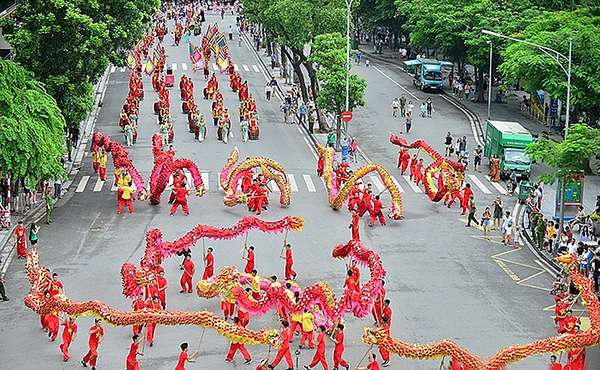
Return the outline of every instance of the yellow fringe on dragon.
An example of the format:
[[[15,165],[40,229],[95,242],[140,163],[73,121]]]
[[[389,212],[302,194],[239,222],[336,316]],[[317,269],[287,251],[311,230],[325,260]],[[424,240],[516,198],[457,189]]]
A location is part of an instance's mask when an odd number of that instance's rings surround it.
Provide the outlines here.
[[[280,191],[280,197],[279,201],[282,207],[288,207],[291,202],[291,186],[283,166],[273,159],[266,157],[249,157],[241,163],[237,164],[239,157],[239,151],[236,146],[229,154],[227,161],[222,170],[219,178],[221,187],[225,191],[224,204],[230,207],[247,202],[247,196],[242,193],[238,193],[238,186],[242,177],[254,168],[259,168],[264,178],[275,182]]]
[[[235,325],[224,320],[207,311],[199,311],[191,312],[154,310],[148,309],[137,311],[123,311],[115,309],[102,302],[95,300],[83,302],[74,301],[62,295],[51,296],[47,293],[50,288],[51,278],[46,267],[39,265],[39,256],[37,250],[33,249],[28,254],[26,264],[26,271],[30,284],[30,291],[24,300],[25,305],[38,314],[45,314],[55,311],[62,312],[70,316],[93,316],[115,326],[127,326],[151,323],[168,326],[189,325],[194,325],[215,330],[220,335],[231,341],[252,345],[262,345],[276,346],[278,334],[276,330],[267,330],[255,331]]]
[[[588,330],[570,334],[565,334],[540,340],[525,344],[508,346],[500,350],[486,361],[451,341],[445,340],[434,343],[422,344],[408,343],[390,336],[388,331],[378,328],[365,328],[362,338],[363,343],[377,346],[402,357],[416,359],[433,359],[448,356],[459,361],[472,370],[496,370],[503,369],[509,364],[520,361],[528,357],[549,353],[557,353],[597,345],[600,341],[600,303],[594,292],[593,282],[579,271],[577,262],[570,256],[557,258],[557,260],[566,266],[572,282],[577,286],[581,293],[581,297],[587,309],[591,324]]]
[[[389,191],[392,201],[390,217],[395,220],[399,220],[403,218],[403,208],[402,199],[398,188],[387,171],[382,166],[375,164],[369,164],[362,166],[355,170],[346,182],[345,182],[339,190],[336,185],[334,168],[335,156],[335,152],[333,148],[327,147],[317,144],[317,151],[319,155],[319,161],[323,166],[323,177],[328,193],[328,199],[330,207],[336,210],[340,209],[348,197],[352,189],[358,180],[371,173],[376,172],[384,185]]]

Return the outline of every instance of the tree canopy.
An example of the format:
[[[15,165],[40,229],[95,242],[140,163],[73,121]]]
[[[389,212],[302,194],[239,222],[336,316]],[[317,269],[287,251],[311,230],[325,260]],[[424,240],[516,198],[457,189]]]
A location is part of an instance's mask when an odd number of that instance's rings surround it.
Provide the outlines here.
[[[564,140],[559,142],[549,139],[542,139],[532,142],[525,150],[532,160],[543,162],[551,167],[553,171],[542,177],[549,182],[566,174],[584,171],[589,173],[589,160],[594,156],[600,155],[600,129],[594,128],[584,124],[576,124],[571,126],[568,134]]]
[[[63,133],[65,121],[54,98],[47,93],[39,82],[35,81],[32,75],[21,66],[13,62],[0,59],[0,167],[4,173],[11,171],[14,178],[26,178],[35,183],[42,179],[52,179],[63,175],[64,171],[60,160],[63,153]]]

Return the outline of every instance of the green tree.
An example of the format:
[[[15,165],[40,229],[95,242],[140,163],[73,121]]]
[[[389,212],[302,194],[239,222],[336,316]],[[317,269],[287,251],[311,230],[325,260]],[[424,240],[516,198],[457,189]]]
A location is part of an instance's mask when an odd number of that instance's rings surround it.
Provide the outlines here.
[[[327,112],[336,113],[336,147],[339,148],[341,132],[341,113],[345,110],[346,82],[346,37],[338,33],[330,33],[317,36],[312,46],[312,52],[309,59],[317,65],[317,75],[321,84],[320,93],[316,100],[317,106]],[[365,80],[357,75],[351,74],[349,78],[349,108],[351,111],[358,106],[364,106],[364,95],[367,85]]]
[[[583,8],[572,11],[548,12],[527,27],[515,37],[538,44],[550,47],[568,56],[569,40],[573,41],[571,93],[571,103],[574,121],[581,117],[591,124],[596,124],[600,118],[600,70],[598,66],[600,62],[600,7],[593,8]],[[528,90],[544,90],[554,97],[557,97],[566,102],[567,79],[564,72],[557,63],[553,56],[546,55],[536,48],[520,43],[511,43],[502,54],[504,61],[499,69],[507,79],[521,79]],[[566,61],[561,59],[561,63],[566,67]]]
[[[15,60],[32,72],[35,78],[44,83],[47,90],[56,100],[69,126],[76,126],[86,117],[93,103],[92,85],[102,73],[108,64],[108,55],[110,51],[109,33],[105,24],[94,20],[80,11],[73,2],[60,0],[47,0],[43,1],[20,1],[11,19],[12,23],[5,27],[8,39],[15,50]]]
[[[55,100],[44,89],[40,83],[34,80],[32,75],[21,66],[13,62],[0,60],[0,166],[3,172],[11,171],[14,179],[26,178],[34,184],[43,179],[51,179],[64,174],[60,159],[63,154],[63,132],[65,121]]]
[[[590,159],[594,156],[600,155],[600,129],[594,128],[584,124],[576,124],[571,127],[567,136],[563,141],[559,142],[549,139],[540,139],[528,145],[526,151],[532,160],[539,161],[546,164],[551,167],[551,171],[542,177],[543,181],[550,182],[567,174],[580,172],[591,173],[590,164]]]

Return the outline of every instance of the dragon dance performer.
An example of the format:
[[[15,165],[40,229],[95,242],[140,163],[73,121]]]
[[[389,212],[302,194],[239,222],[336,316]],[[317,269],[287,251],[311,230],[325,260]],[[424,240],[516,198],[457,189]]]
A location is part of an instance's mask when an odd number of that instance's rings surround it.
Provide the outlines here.
[[[134,213],[134,207],[133,203],[134,197],[134,191],[132,187],[132,183],[131,180],[128,184],[124,185],[119,183],[118,187],[117,196],[118,197],[117,214],[121,214],[123,211],[125,205],[127,205],[129,213]]]
[[[166,309],[166,290],[168,283],[167,279],[164,276],[164,270],[161,270],[158,275],[156,283],[158,292],[157,293],[161,306],[163,310]]]
[[[238,93],[238,97],[240,101],[245,100],[249,97],[248,85],[247,81],[245,81],[240,85]]]
[[[105,150],[102,148],[98,158],[98,164],[99,176],[101,181],[106,181],[106,167],[108,158],[107,157]]]
[[[162,308],[158,296],[155,295],[147,300],[145,306],[146,309],[155,310],[161,310]],[[146,333],[146,339],[150,347],[154,346],[153,345],[154,337],[155,333],[156,325],[155,323],[148,323]]]
[[[371,212],[373,208],[372,191],[372,184],[368,183],[370,184],[367,184],[367,188],[363,190],[363,195],[360,203],[358,209],[358,214],[362,219],[362,217],[368,210],[369,214]]]
[[[326,326],[319,326],[320,332],[317,338],[317,348],[312,360],[309,365],[304,365],[305,369],[312,369],[320,363],[324,370],[330,370],[326,358],[325,338],[326,336]]]
[[[358,179],[355,184],[353,186],[350,192],[348,199],[348,210],[350,211],[354,211],[358,205],[359,205],[362,193],[363,192],[361,188],[362,182]]]
[[[145,308],[145,303],[144,301],[140,296],[136,297],[132,303],[132,307],[133,311],[137,311],[141,310]],[[136,324],[132,325],[133,335],[139,335],[142,329],[143,325],[134,325]]]
[[[563,370],[561,363],[557,362],[557,358],[556,355],[551,355],[550,359],[550,363],[548,367],[548,370]]]
[[[352,210],[352,216],[351,225],[348,227],[351,228],[352,236],[352,240],[360,241],[359,229],[359,225],[360,217],[357,210]]]
[[[27,258],[26,241],[26,228],[20,219],[17,226],[14,231],[14,234],[16,241],[17,258]]]
[[[176,191],[176,195],[170,210],[170,216],[174,215],[179,205],[181,205],[184,214],[187,216],[189,215],[189,207],[187,201],[188,190],[186,184],[186,180],[184,176],[181,181],[181,186],[177,187]]]
[[[188,254],[186,254],[184,260],[182,267],[183,267],[183,271],[182,275],[180,279],[181,289],[180,293],[192,293],[192,282],[193,276],[195,272],[195,267],[194,263],[191,259],[191,256]]]
[[[181,351],[181,352],[179,356],[178,362],[174,370],[186,370],[185,367],[185,362],[189,362],[193,363],[198,354],[198,352],[194,352],[194,353],[188,355],[188,343],[183,343],[180,345]]]
[[[293,338],[293,333],[287,321],[282,321],[281,324],[283,328],[279,336],[279,342],[280,344],[279,349],[273,361],[268,365],[268,369],[274,369],[284,358],[288,366],[288,370],[293,370],[293,363],[291,354],[290,349],[290,343]]]
[[[63,340],[59,347],[63,355],[63,361],[68,361],[70,357],[69,350],[70,345],[75,338],[78,328],[73,317],[70,317],[63,322],[62,326],[64,326],[63,330],[62,339]]]
[[[371,354],[371,358],[367,366],[368,367],[357,367],[356,370],[380,370],[380,368],[376,358],[376,354],[372,353]]]
[[[424,176],[423,169],[424,167],[423,160],[422,158],[416,163],[414,171],[415,173],[415,177],[414,179],[417,186],[421,183],[424,182]]]
[[[144,338],[137,335],[132,335],[132,341],[128,355],[126,359],[126,370],[140,370],[139,364],[137,360],[137,354],[143,355],[144,354],[138,351],[139,345],[143,340]]]
[[[571,370],[586,370],[585,358],[586,358],[585,348],[580,348],[568,352],[568,361],[564,368]]]
[[[406,148],[402,148],[399,152],[397,168],[401,170],[401,175],[404,175],[405,172],[408,167],[411,157]]]
[[[300,348],[303,349],[306,343],[310,349],[314,349],[314,314],[307,309],[304,309],[304,313],[302,314],[301,323],[302,332],[300,344]]]
[[[243,343],[232,340],[230,346],[229,350],[226,356],[225,361],[229,362],[233,362],[234,357],[237,351],[240,351],[244,359],[246,364],[249,364],[252,360],[250,355],[248,351]],[[241,328],[246,327],[240,321],[238,317],[235,317],[233,320],[234,324]]]
[[[385,300],[386,300],[385,296],[386,294],[385,289],[383,286],[385,283],[385,281],[382,281],[382,286],[381,291],[375,300],[372,310],[372,315],[374,319],[376,325],[378,326],[381,324],[385,305]]]
[[[245,273],[251,273],[255,268],[255,257],[254,246],[250,246],[247,248],[245,248],[246,252],[246,256],[242,258],[247,261],[244,270]]]
[[[284,272],[285,280],[295,280],[297,275],[297,274],[293,269],[293,263],[294,263],[291,245],[288,242],[285,246],[285,265]]]
[[[104,330],[100,323],[100,319],[96,318],[93,326],[89,330],[89,342],[88,340],[89,349],[85,356],[82,359],[81,363],[85,368],[89,364],[93,370],[95,370],[96,362],[97,364],[98,354],[97,350],[103,338],[104,334]]]
[[[60,322],[57,309],[53,309],[50,313],[46,315],[46,320],[45,318],[47,329],[48,327],[48,337],[49,337],[51,341],[55,341],[58,335],[59,331],[59,325],[60,327],[59,320]]]
[[[416,177],[416,167],[418,162],[418,158],[416,152],[411,159],[410,162],[409,178],[411,181],[415,181]]]
[[[342,358],[345,349],[344,344],[344,325],[340,323],[336,327],[334,335],[335,339],[334,340],[335,344],[333,356],[333,368],[338,369],[340,365],[346,368],[346,370],[349,370],[349,365],[347,361]]]
[[[461,204],[462,210],[461,215],[465,214],[469,207],[469,201],[473,195],[473,191],[471,190],[471,186],[468,182],[464,187],[461,200]]]
[[[377,219],[382,226],[385,226],[386,224],[385,218],[383,214],[382,209],[386,208],[387,207],[383,206],[379,195],[375,195],[375,199],[373,202],[373,206],[372,210],[369,210],[370,217],[370,221],[369,226],[373,227],[376,220]]]
[[[205,265],[202,280],[210,279],[214,274],[214,261],[213,248],[209,247],[205,256],[204,257],[204,263]]]

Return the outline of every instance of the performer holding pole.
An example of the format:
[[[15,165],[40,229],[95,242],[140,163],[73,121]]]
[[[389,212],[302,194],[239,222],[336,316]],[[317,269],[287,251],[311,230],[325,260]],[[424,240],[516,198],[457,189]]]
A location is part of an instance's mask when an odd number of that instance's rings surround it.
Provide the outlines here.
[[[185,362],[189,362],[193,363],[198,354],[198,352],[193,353],[188,355],[188,343],[183,342],[180,346],[181,350],[176,368],[174,369],[177,370],[186,370],[185,367]]]
[[[126,361],[126,370],[140,370],[139,364],[137,360],[137,355],[143,355],[143,352],[138,352],[139,344],[144,340],[144,336],[140,337],[137,335],[132,335],[132,341],[128,355]]]

